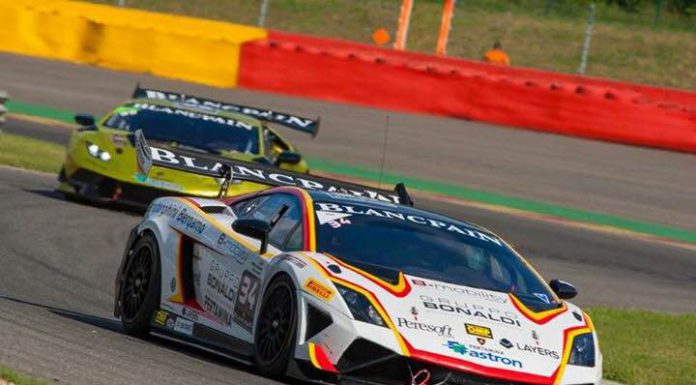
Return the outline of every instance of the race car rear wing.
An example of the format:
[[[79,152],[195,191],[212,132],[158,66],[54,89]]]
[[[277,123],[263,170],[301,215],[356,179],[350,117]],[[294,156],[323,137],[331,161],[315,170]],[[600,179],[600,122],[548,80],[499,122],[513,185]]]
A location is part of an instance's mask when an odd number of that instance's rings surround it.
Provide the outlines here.
[[[143,88],[138,84],[133,93],[133,99],[139,99],[141,98],[159,100],[166,100],[179,103],[190,106],[206,109],[239,113],[264,121],[277,124],[316,136],[318,132],[321,118],[311,119],[287,113],[253,107],[212,100],[196,96],[173,92],[153,89]]]
[[[402,183],[397,184],[393,191],[385,190],[329,178],[294,172],[260,164],[230,159],[207,154],[192,152],[160,145],[149,145],[146,141],[142,131],[138,129],[135,133],[136,156],[139,171],[146,176],[152,166],[164,167],[206,176],[223,179],[220,190],[219,197],[226,196],[229,185],[233,180],[247,181],[272,186],[294,186],[309,190],[318,190],[330,192],[343,193],[369,198],[391,203],[413,206],[413,201]]]

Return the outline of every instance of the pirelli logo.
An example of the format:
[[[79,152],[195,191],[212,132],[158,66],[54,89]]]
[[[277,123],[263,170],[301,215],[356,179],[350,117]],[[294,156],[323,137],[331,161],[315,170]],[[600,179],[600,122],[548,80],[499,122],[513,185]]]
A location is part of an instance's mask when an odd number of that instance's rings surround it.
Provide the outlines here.
[[[325,301],[330,301],[336,293],[333,290],[318,282],[311,278],[310,278],[304,283],[304,288],[309,292],[316,296]]]
[[[474,336],[481,337],[489,339],[493,338],[491,329],[487,327],[480,326],[472,324],[465,324],[466,329],[467,333]]]

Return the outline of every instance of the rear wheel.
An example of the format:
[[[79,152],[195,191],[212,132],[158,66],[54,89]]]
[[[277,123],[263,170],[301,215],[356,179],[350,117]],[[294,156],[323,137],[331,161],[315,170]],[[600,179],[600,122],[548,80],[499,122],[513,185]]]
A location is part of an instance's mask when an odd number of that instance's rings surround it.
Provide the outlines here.
[[[295,346],[297,323],[297,301],[295,287],[291,279],[286,275],[280,275],[272,281],[264,295],[260,312],[257,321],[255,338],[256,362],[257,367],[262,374],[272,377],[284,376]]]
[[[140,337],[146,336],[150,330],[150,322],[153,312],[159,307],[160,271],[159,253],[156,238],[148,233],[137,240],[132,248],[132,255],[125,269],[120,291],[121,319],[124,330],[128,334]]]

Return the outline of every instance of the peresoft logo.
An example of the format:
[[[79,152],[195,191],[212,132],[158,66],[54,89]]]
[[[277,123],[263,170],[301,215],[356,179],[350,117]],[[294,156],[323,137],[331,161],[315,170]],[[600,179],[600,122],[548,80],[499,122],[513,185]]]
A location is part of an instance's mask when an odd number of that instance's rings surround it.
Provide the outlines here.
[[[423,331],[433,333],[439,335],[437,336],[452,338],[452,328],[448,325],[437,326],[424,323],[420,322],[411,321],[407,319],[399,317],[398,319],[398,327],[404,327],[410,329]]]
[[[308,291],[321,299],[325,301],[330,301],[336,293],[334,291],[311,278],[310,278],[305,282],[304,286]]]
[[[510,359],[490,352],[484,352],[476,351],[469,349],[466,345],[459,343],[455,341],[449,341],[445,344],[448,348],[456,353],[474,358],[482,359],[497,363],[502,363],[503,365],[510,366],[517,368],[522,368],[522,362],[517,360]]]

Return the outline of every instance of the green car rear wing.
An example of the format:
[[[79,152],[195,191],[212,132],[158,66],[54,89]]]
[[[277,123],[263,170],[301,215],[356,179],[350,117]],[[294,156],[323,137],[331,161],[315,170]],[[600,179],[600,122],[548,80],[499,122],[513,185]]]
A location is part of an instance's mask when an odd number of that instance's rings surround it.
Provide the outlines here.
[[[164,100],[181,104],[185,106],[217,111],[223,111],[237,113],[249,116],[259,120],[280,125],[316,136],[318,132],[320,123],[320,118],[312,119],[306,118],[288,113],[224,102],[186,94],[147,88],[142,88],[138,83],[133,93],[133,99],[143,99]]]

